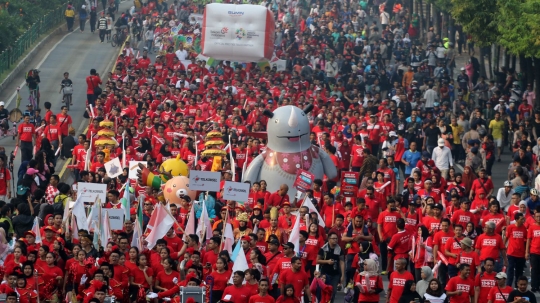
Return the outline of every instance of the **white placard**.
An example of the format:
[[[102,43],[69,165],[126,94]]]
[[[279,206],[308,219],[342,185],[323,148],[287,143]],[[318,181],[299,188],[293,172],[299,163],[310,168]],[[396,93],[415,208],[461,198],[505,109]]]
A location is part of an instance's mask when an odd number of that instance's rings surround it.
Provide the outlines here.
[[[105,163],[104,166],[106,170],[107,175],[111,178],[114,178],[122,174],[123,171],[122,166],[118,157],[117,157]]]
[[[91,205],[96,201],[96,198],[100,198],[102,204],[106,202],[107,184],[90,183],[78,182],[78,189],[77,194],[82,200],[86,206]]]
[[[197,23],[202,26],[203,22],[203,14],[197,14],[193,13],[189,15],[189,22],[192,26],[193,25]]]
[[[133,180],[137,179],[137,172],[139,168],[138,164],[140,163],[147,167],[147,161],[129,161],[129,172],[128,177]]]
[[[111,230],[122,230],[123,228],[125,212],[124,209],[116,209],[106,208],[108,209],[103,208],[102,211],[102,219],[105,215],[105,212],[107,212],[109,217],[109,221]],[[92,220],[95,221],[99,220],[96,212],[95,211],[92,215]]]
[[[245,202],[248,200],[250,188],[250,184],[246,183],[226,181],[224,186],[224,190],[223,197],[226,200],[232,200],[236,201]]]
[[[220,191],[220,184],[221,174],[218,172],[196,171],[190,171],[189,178],[189,190],[212,191],[216,192]]]

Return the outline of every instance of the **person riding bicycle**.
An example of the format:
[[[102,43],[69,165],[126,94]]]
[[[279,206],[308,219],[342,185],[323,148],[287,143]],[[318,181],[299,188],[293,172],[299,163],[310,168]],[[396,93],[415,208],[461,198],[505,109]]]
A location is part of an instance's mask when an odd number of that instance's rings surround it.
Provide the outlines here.
[[[5,133],[8,129],[9,131],[9,124],[8,122],[10,114],[8,110],[4,108],[5,104],[3,101],[0,101],[0,128],[1,126],[3,130]]]
[[[59,93],[62,92],[63,92],[64,95],[73,93],[73,84],[72,80],[69,79],[69,74],[70,73],[66,72],[64,74],[64,79],[62,79],[61,83],[61,87]],[[69,104],[72,105],[72,102]],[[61,102],[65,102],[64,100]]]
[[[128,27],[128,23],[126,19],[124,14],[122,14],[122,16],[116,20],[114,26],[117,31],[122,30]]]
[[[29,91],[30,89],[30,94],[34,93],[36,95],[34,95],[36,99],[36,104],[39,105],[39,84],[41,81],[39,78],[39,70],[35,69],[31,69],[26,75],[26,86],[27,84]]]

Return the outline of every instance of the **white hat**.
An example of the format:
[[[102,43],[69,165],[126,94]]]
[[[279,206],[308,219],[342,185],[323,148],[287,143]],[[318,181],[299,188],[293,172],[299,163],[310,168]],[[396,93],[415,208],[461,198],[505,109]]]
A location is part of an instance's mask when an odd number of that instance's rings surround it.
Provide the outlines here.
[[[5,105],[4,101],[0,101],[0,106],[5,106]]]
[[[465,69],[466,68],[462,67],[461,70],[464,71]]]
[[[439,147],[443,147],[445,144],[445,140],[443,138],[439,138],[437,142],[437,143]]]
[[[390,131],[389,133],[389,137],[397,137],[397,135],[395,131]]]
[[[512,185],[510,181],[505,181],[504,183],[504,187],[512,187]]]
[[[84,9],[86,8],[86,5],[83,4],[81,8]]]
[[[496,279],[507,279],[507,277],[506,273],[502,272],[500,272],[496,274]]]

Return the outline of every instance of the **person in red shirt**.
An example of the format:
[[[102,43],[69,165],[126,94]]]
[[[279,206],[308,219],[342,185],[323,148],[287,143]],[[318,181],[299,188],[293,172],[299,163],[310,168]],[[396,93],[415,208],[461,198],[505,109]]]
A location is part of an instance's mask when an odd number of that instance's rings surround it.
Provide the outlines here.
[[[279,190],[274,193],[270,194],[265,204],[265,210],[274,206],[278,208],[279,209],[281,208],[284,202],[290,202],[289,197],[287,194],[289,188],[286,184],[282,184]]]
[[[410,280],[414,280],[414,278],[410,272],[406,270],[407,264],[407,259],[401,258],[396,260],[394,264],[395,270],[390,274],[389,281],[388,292],[387,297],[390,298],[386,301],[389,303],[398,303],[402,294],[403,294],[404,288],[406,281]]]
[[[233,275],[233,284],[225,288],[221,300],[230,302],[239,303],[248,303],[250,298],[250,294],[247,290],[246,286],[242,284],[244,280],[245,274],[243,271],[236,271]]]
[[[269,282],[266,278],[262,278],[259,282],[258,291],[259,291],[257,295],[251,296],[249,300],[249,303],[275,303],[275,299],[271,296],[268,293],[269,286]]]
[[[457,276],[458,272],[457,267],[457,263],[459,256],[462,252],[461,241],[464,238],[463,233],[464,226],[458,224],[454,226],[454,236],[446,241],[446,245],[445,243],[444,248],[442,251],[440,246],[439,250],[444,253],[448,261],[448,274],[450,278],[456,276]]]
[[[495,279],[496,283],[496,287],[491,288],[488,294],[488,303],[506,303],[513,289],[512,287],[507,285],[507,276],[505,272],[500,272],[496,274]]]
[[[496,286],[495,275],[496,277],[496,272],[493,271],[495,262],[496,261],[490,258],[487,258],[484,262],[484,271],[477,274],[475,278],[474,284],[475,288],[475,302],[482,302],[478,299],[484,300],[488,296],[490,289]]]
[[[456,303],[473,302],[474,296],[474,283],[469,277],[471,270],[470,265],[462,263],[459,267],[459,275],[450,279],[447,284],[445,288],[447,296],[450,297],[449,303]]]
[[[470,212],[470,208],[471,202],[467,199],[463,199],[460,205],[460,209],[456,210],[452,215],[451,218],[451,222],[454,226],[457,225],[465,226],[470,222],[475,222],[475,218],[474,214]]]
[[[433,250],[434,262],[437,263],[437,261],[443,259],[439,256],[439,252],[444,256],[446,242],[453,237],[454,237],[454,233],[449,229],[450,224],[450,220],[446,218],[442,219],[440,224],[441,230],[437,231],[434,235],[433,244]],[[439,277],[442,284],[446,284],[447,280],[447,272],[448,270],[446,264],[442,262],[439,268]]]
[[[471,189],[469,195],[469,200],[473,200],[474,195],[479,189],[483,189],[486,197],[491,195],[493,194],[494,186],[490,178],[487,177],[485,169],[481,169],[479,172],[479,177],[473,181]]]
[[[16,147],[20,147],[21,151],[21,162],[30,161],[33,157],[33,144],[35,136],[35,128],[34,124],[30,123],[30,116],[25,114],[23,123],[19,124],[18,129],[18,134]]]
[[[480,261],[484,261],[488,258],[490,258],[497,261],[495,265],[495,269],[498,273],[502,270],[503,264],[506,268],[508,265],[508,261],[506,255],[506,250],[501,235],[495,234],[495,223],[491,222],[487,222],[485,228],[485,233],[480,235],[476,240],[475,246],[476,250],[480,255]],[[500,259],[502,258],[503,262],[501,264]]]
[[[308,275],[302,268],[302,262],[300,258],[295,256],[291,258],[291,268],[285,270],[281,273],[279,277],[279,282],[282,295],[285,293],[285,285],[289,284],[293,285],[294,289],[294,293],[295,297],[301,300],[303,292],[305,293],[309,293],[309,279]]]
[[[95,100],[97,99],[96,90],[102,82],[99,75],[94,68],[90,70],[90,75],[86,77],[87,89],[87,100],[89,105],[95,106]]]
[[[407,260],[409,257],[408,253],[412,248],[410,240],[411,235],[405,229],[405,220],[402,218],[398,218],[396,222],[397,233],[393,234],[389,243],[388,244],[388,250],[392,252],[393,258],[395,260],[402,258]],[[393,264],[389,257],[388,264]]]
[[[540,212],[535,212],[534,217],[535,223],[529,226],[528,230],[527,237],[526,251],[525,258],[530,260],[531,266],[531,291],[538,291],[540,284],[538,277],[540,270]]]
[[[231,275],[231,269],[229,269],[228,265],[225,259],[220,257],[216,260],[215,266],[212,272],[209,276],[213,277],[213,286],[211,290],[212,292],[212,302],[210,303],[215,303],[219,301],[223,296],[223,292],[227,286],[227,284]]]
[[[387,201],[387,209],[379,214],[377,221],[377,228],[380,241],[381,257],[383,276],[386,270],[391,270],[390,268],[386,268],[387,264],[387,248],[393,235],[397,233],[398,231],[396,224],[397,220],[402,217],[401,216],[395,207],[395,202],[392,198]]]
[[[528,230],[524,225],[525,221],[525,216],[521,213],[516,213],[514,216],[515,224],[509,225],[506,230],[505,245],[507,247],[508,267],[507,272],[509,276],[506,282],[508,286],[512,286],[515,277],[516,284],[519,277],[523,275],[524,267],[526,262],[525,255]]]
[[[321,215],[323,218],[325,225],[329,227],[333,226],[336,218],[337,214],[343,214],[345,211],[341,203],[336,202],[334,194],[327,192],[329,193],[325,193],[323,198],[324,204],[321,210]]]

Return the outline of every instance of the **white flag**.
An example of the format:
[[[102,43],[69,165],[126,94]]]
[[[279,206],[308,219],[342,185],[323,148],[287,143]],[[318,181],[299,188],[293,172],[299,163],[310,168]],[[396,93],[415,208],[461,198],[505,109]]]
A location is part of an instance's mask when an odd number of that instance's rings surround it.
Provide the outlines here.
[[[250,269],[249,268],[245,254],[243,249],[241,247],[233,265],[232,272],[233,273],[237,271],[244,271],[248,269]],[[229,280],[229,284],[233,284],[233,276],[232,274]],[[236,244],[241,246],[241,243]]]
[[[188,220],[183,237],[183,239],[186,243],[187,242],[190,234],[194,234],[196,233],[195,228],[195,214],[193,204],[190,211]]]
[[[202,244],[203,240],[203,234],[206,233],[206,237],[205,235],[206,240],[210,239],[213,235],[212,228],[209,218],[205,202],[201,200],[202,205],[201,218],[200,216],[199,220],[196,233],[199,237]]]
[[[225,250],[231,252],[233,251],[234,237],[233,229],[231,224],[230,223],[226,223],[225,231],[224,236],[224,241],[223,250]]]
[[[295,247],[294,250],[296,255],[298,255],[300,250],[299,249],[300,244],[299,246],[300,227],[299,229],[300,221],[301,217],[299,211],[296,216],[295,224],[294,225],[292,229],[291,233],[289,237],[289,242],[293,243]]]
[[[147,244],[148,249],[152,249],[156,244],[157,240],[163,238],[175,222],[173,218],[168,213],[160,203],[158,203],[150,219],[149,224],[153,223],[151,230],[149,234],[146,238]]]
[[[41,234],[40,231],[39,222],[39,218],[36,216],[34,220],[32,230],[31,230],[35,235],[35,243],[42,244]]]
[[[316,212],[318,216],[319,225],[323,227],[326,227],[324,221],[322,217],[312,202],[310,198],[306,197],[305,197],[303,202],[301,206],[305,206],[308,207],[310,213],[312,212]],[[309,226],[308,227],[309,229]]]
[[[77,225],[79,229],[89,230],[88,229],[88,225],[85,211],[84,207],[84,203],[81,198],[80,200],[80,195],[79,195],[72,209],[72,214],[76,217],[77,221]]]
[[[100,234],[101,242],[101,246],[106,247],[108,242],[111,237],[111,232],[109,219],[108,212],[109,211],[105,210],[105,214],[102,219],[103,219],[103,224],[101,224],[101,230]]]

